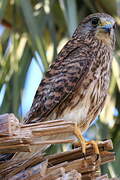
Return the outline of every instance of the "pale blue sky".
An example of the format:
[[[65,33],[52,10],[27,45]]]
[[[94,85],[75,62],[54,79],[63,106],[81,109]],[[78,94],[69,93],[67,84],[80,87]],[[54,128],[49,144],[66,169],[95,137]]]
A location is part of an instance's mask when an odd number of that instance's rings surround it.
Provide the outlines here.
[[[41,71],[41,67],[43,71],[44,71],[41,61],[38,55],[37,56],[38,60],[37,62],[34,57],[32,60],[30,66],[27,73],[25,84],[25,86],[23,90],[22,101],[22,116],[26,116],[25,115],[29,110],[32,104],[35,93],[43,76],[42,72]]]

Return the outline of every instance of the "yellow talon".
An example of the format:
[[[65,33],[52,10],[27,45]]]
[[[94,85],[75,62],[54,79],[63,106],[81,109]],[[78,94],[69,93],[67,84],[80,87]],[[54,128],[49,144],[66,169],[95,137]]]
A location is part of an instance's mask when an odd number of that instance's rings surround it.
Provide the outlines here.
[[[86,146],[87,144],[91,144],[93,146],[95,153],[97,156],[96,160],[100,159],[99,158],[100,153],[98,147],[98,143],[97,142],[93,140],[89,141],[86,141],[83,137],[79,127],[78,127],[76,123],[75,126],[74,133],[76,137],[80,140],[80,144],[78,141],[77,145],[81,144],[82,150],[83,155],[85,156],[86,152]]]

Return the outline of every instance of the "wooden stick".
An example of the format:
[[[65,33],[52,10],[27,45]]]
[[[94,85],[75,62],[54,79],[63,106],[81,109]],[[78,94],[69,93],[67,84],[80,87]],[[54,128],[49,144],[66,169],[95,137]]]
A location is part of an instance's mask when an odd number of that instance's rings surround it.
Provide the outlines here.
[[[76,177],[80,179],[85,180],[93,179],[100,180],[103,178],[109,178],[106,176],[101,176],[99,169],[101,165],[115,160],[115,153],[110,151],[113,149],[112,140],[107,140],[102,142],[98,142],[98,145],[100,153],[100,159],[96,162],[96,156],[93,149],[92,145],[87,145],[86,150],[86,159],[84,159],[81,147],[75,149],[70,151],[64,152],[57,154],[45,156],[44,154],[38,153],[34,154],[27,159],[27,157],[19,159],[14,158],[9,161],[0,164],[0,179],[7,179],[12,180],[23,179],[28,180],[30,179],[35,180],[39,179],[44,180],[60,180],[60,176],[68,180],[72,177]],[[75,124],[69,121],[57,120],[48,121],[39,123],[25,125],[20,123],[17,119],[13,114],[6,114],[0,116],[0,153],[25,152],[30,152],[33,146],[42,146],[49,144],[71,143],[75,140],[71,139],[65,139],[61,140],[61,139],[56,140],[52,137],[57,134],[74,134],[74,128]],[[41,140],[44,135],[46,140]],[[96,179],[98,177],[101,179]]]
[[[87,176],[92,172],[96,172],[100,165],[105,163],[108,162],[115,160],[115,157],[114,152],[110,152],[108,151],[112,149],[112,145],[111,140],[107,140],[103,142],[99,142],[100,158],[101,160],[96,163],[95,161],[96,157],[96,156],[94,153],[94,151],[91,145],[88,145],[87,148],[86,157],[86,161],[83,157],[82,151],[81,148],[77,148],[73,150],[65,152],[60,152],[62,153],[52,155],[44,156],[44,157],[39,154],[39,153],[26,160],[22,162],[16,161],[16,158],[14,162],[11,159],[11,162],[6,162],[6,168],[4,164],[4,170],[0,168],[0,174],[3,175],[8,174],[8,176],[9,178],[13,176],[17,173],[18,173],[18,176],[21,176],[21,179],[24,174],[25,173],[26,174],[30,171],[31,176],[36,176],[35,172],[32,169],[35,165],[47,160],[48,162],[48,167],[46,172],[47,176],[51,176],[51,173],[56,170],[60,168],[64,168],[66,173],[75,169],[82,174],[87,173],[89,174],[85,176]],[[26,171],[28,167],[28,172],[27,170],[26,172],[23,170],[26,169]],[[29,166],[30,167],[32,168],[29,169]],[[19,173],[20,171],[20,175]]]
[[[24,152],[32,150],[31,146],[38,145],[52,144],[69,143],[73,143],[74,141],[73,139],[69,139],[65,140],[66,139],[60,140],[61,139],[55,140],[54,141],[52,135],[69,133],[73,134],[74,132],[74,123],[72,123],[68,121],[66,122],[62,120],[56,120],[38,123],[34,124],[30,124],[24,125],[20,123],[18,123],[18,121],[14,115],[12,114],[6,114],[1,116],[0,115],[0,120],[1,128],[2,126],[4,117],[5,118],[6,118],[6,125],[3,131],[2,132],[2,128],[1,129],[2,136],[0,136],[0,153],[4,153],[7,152],[11,153],[15,152],[19,152],[23,151]],[[43,136],[49,137],[49,140],[47,140],[43,141],[40,137],[44,137]],[[15,124],[14,126],[12,125]]]
[[[58,173],[62,167],[65,171],[67,173],[73,170],[74,169],[78,172],[82,174],[82,179],[84,176],[84,180],[85,179],[89,177],[94,177],[99,176],[99,174],[101,174],[96,172],[100,164],[95,163],[95,162],[92,160],[96,158],[93,156],[95,155],[91,156],[85,160],[86,159],[80,159],[74,160],[70,162],[66,162],[66,161],[57,165],[50,167],[47,168],[44,176],[41,178],[40,174],[41,174],[40,168],[40,164],[37,165],[22,171],[14,176],[13,175],[11,172],[7,177],[8,178],[11,180],[14,180],[16,178],[16,180],[17,180],[17,178],[22,179],[25,175],[27,180],[30,178],[35,179],[33,178],[38,177],[42,180],[46,180],[50,179],[59,178],[56,176],[60,175],[59,176],[62,174],[58,174]],[[48,160],[48,164],[50,164],[49,159]],[[18,171],[13,171],[16,172]]]
[[[2,114],[4,115],[0,115],[0,137],[3,136],[4,137],[5,136],[9,136],[13,135],[14,132],[18,129],[19,129],[19,124],[20,126],[19,121],[14,115],[15,114]]]

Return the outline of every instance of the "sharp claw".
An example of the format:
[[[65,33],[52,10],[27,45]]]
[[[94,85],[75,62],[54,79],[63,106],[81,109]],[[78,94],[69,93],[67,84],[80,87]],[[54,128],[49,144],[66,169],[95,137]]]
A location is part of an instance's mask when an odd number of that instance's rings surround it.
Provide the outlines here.
[[[99,155],[98,142],[93,140],[86,142],[82,135],[82,134],[79,127],[78,127],[76,123],[75,126],[74,133],[76,137],[80,140],[80,144],[82,149],[82,154],[85,160],[86,158],[86,145],[88,144],[92,144],[94,151],[96,155],[96,160],[94,161],[98,161],[100,157]],[[79,145],[78,143],[77,145]]]

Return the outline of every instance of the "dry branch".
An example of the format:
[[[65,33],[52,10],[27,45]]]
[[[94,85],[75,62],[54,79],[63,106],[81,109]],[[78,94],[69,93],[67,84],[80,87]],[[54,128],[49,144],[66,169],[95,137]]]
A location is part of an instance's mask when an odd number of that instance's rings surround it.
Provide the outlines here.
[[[69,180],[74,178],[76,180],[87,180],[92,179],[101,180],[103,179],[108,180],[107,174],[106,176],[101,176],[100,169],[101,165],[115,160],[115,156],[114,152],[110,152],[113,148],[111,140],[107,140],[99,143],[98,142],[98,146],[100,151],[100,158],[97,162],[93,147],[91,145],[87,145],[86,154],[86,159],[84,159],[82,152],[81,147],[75,149],[67,152],[62,152],[58,154],[48,155],[38,153],[34,154],[30,157],[25,159],[12,159],[6,162],[1,162],[0,167],[0,179],[11,180],[30,180],[28,179],[37,180],[39,179],[44,180]],[[0,117],[0,152],[4,153],[7,152],[11,153],[12,152],[29,152],[34,145],[54,144],[61,143],[66,143],[73,142],[73,139],[63,140],[51,140],[51,139],[44,141],[39,140],[39,137],[47,136],[51,136],[57,134],[70,133],[74,133],[74,123],[69,122],[65,122],[62,120],[56,120],[39,123],[33,124],[24,125],[20,123],[13,114],[6,114],[1,116]],[[2,130],[2,123],[4,128]]]
[[[0,117],[0,153],[11,152],[11,153],[16,152],[30,152],[31,150],[31,146],[38,145],[53,144],[68,143],[72,143],[73,141],[73,139],[69,139],[65,140],[66,139],[60,140],[49,140],[43,141],[40,139],[38,138],[45,136],[52,137],[52,135],[69,133],[73,134],[74,132],[74,123],[68,122],[66,122],[62,120],[56,120],[39,123],[33,124],[24,125],[17,122],[19,122],[13,114],[6,114],[1,116]],[[4,119],[5,119],[4,127],[2,130],[2,127]]]
[[[81,174],[82,178],[83,179],[96,177],[100,175],[100,172],[98,172],[98,168],[99,170],[101,164],[105,164],[104,163],[113,161],[115,158],[114,152],[110,152],[108,151],[112,149],[112,145],[111,140],[108,140],[101,143],[99,143],[100,156],[100,160],[96,162],[95,161],[96,157],[94,153],[93,148],[89,145],[87,148],[86,161],[83,157],[82,153],[81,148],[77,148],[68,152],[63,152],[58,154],[46,156],[44,155],[37,154],[27,160],[20,162],[19,160],[18,162],[10,160],[9,162],[3,164],[0,168],[0,173],[3,177],[7,174],[9,174],[5,177],[11,180],[23,179],[23,177],[27,180],[30,178],[35,179],[41,176],[41,180],[54,180],[63,175],[60,173],[62,167],[66,173],[70,172],[74,169],[79,173]],[[4,164],[4,169],[3,167]],[[43,172],[44,169],[44,174]]]

